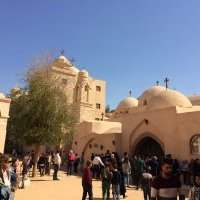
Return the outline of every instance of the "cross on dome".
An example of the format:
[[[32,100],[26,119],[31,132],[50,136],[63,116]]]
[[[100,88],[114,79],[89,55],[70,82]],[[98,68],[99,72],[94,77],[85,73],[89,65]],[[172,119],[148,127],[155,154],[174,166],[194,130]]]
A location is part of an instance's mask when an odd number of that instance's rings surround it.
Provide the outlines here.
[[[164,80],[166,88],[167,89],[169,88],[169,84],[168,86],[170,80],[168,80],[170,79],[166,77]]]

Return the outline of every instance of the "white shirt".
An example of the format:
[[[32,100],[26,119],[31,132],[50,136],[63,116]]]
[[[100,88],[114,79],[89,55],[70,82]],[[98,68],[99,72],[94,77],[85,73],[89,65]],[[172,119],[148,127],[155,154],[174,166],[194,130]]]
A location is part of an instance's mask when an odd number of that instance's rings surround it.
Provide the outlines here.
[[[11,187],[11,183],[9,173],[10,172],[6,171],[2,170],[2,171],[4,182],[5,185],[10,188]]]
[[[60,167],[61,163],[61,158],[58,152],[55,156],[54,160],[55,164],[59,165]]]
[[[92,161],[93,165],[97,165],[102,164],[100,165],[104,166],[104,164],[99,156],[95,156],[93,162]]]

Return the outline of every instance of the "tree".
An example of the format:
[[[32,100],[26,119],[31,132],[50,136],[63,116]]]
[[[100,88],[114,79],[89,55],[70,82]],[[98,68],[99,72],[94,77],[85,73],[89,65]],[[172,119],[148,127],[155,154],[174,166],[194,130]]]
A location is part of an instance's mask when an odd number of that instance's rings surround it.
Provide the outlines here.
[[[41,145],[52,145],[59,146],[65,143],[71,143],[73,138],[73,133],[76,120],[73,115],[73,111],[72,107],[67,102],[67,97],[62,88],[58,78],[52,73],[49,63],[41,62],[35,66],[30,68],[26,74],[24,79],[26,84],[21,89],[20,95],[11,95],[12,103],[11,101],[10,118],[8,124],[8,141],[13,138],[17,144],[35,145],[35,152],[33,176],[35,175],[36,168],[36,164],[40,151]]]

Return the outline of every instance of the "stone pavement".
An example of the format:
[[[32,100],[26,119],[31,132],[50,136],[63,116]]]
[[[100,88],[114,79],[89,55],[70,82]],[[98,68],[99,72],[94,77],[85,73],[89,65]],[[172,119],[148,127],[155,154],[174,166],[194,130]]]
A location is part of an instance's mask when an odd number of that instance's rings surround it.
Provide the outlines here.
[[[60,173],[60,181],[52,181],[52,177],[44,176],[46,177],[37,177],[33,179],[30,186],[22,190],[17,190],[15,200],[81,200],[82,192],[81,182],[81,178],[80,177],[72,176],[67,176],[63,173]],[[126,200],[143,200],[142,192],[141,191],[137,191],[132,188],[127,190],[127,196]],[[93,181],[94,200],[101,200],[101,182],[97,181]]]

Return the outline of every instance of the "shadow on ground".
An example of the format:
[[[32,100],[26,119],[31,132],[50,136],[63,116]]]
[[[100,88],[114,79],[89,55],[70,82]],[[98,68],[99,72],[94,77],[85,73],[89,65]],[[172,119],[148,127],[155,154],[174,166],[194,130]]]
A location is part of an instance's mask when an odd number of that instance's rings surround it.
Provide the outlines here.
[[[46,180],[42,179],[39,179],[35,180],[31,180],[31,182],[40,182],[53,181],[51,180]]]

